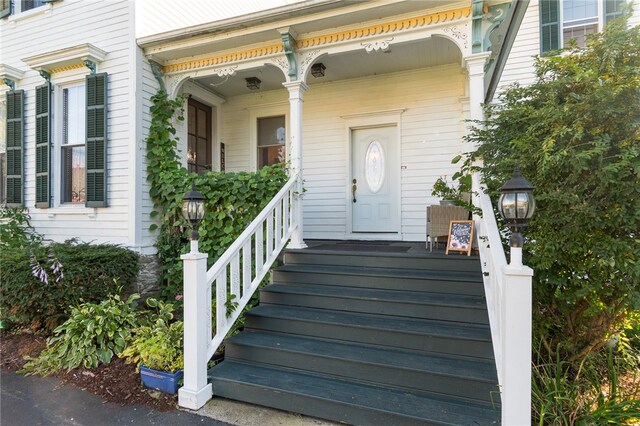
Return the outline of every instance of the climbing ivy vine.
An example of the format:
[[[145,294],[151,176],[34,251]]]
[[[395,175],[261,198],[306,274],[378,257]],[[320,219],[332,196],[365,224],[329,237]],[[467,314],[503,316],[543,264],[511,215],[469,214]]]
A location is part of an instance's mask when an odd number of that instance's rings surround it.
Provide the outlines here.
[[[165,297],[172,298],[182,291],[182,263],[179,256],[188,251],[188,227],[181,213],[182,198],[194,181],[198,190],[205,196],[206,215],[199,229],[201,251],[209,255],[209,266],[217,259],[280,189],[287,180],[284,165],[267,166],[255,172],[243,172],[229,173],[219,172],[189,173],[182,165],[177,154],[177,139],[174,120],[182,121],[184,97],[169,99],[167,93],[162,90],[152,97],[151,123],[147,140],[147,179],[150,185],[149,194],[155,206],[150,216],[155,219],[149,230],[159,230],[156,246],[162,266],[162,292]]]

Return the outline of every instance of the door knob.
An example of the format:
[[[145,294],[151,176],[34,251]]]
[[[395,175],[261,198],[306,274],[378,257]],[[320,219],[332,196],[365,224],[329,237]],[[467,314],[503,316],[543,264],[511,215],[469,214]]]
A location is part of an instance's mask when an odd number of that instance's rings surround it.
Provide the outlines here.
[[[355,180],[354,178],[352,181],[352,187],[353,203],[356,203],[357,199],[356,201],[357,182],[356,178]]]

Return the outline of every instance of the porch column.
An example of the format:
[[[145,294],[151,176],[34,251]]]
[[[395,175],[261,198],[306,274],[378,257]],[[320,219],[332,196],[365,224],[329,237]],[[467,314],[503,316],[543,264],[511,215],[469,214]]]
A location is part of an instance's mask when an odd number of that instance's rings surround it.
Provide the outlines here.
[[[485,98],[485,65],[491,54],[490,52],[484,52],[465,57],[464,60],[468,74],[469,91],[468,91],[470,107],[470,114],[469,118],[472,120],[480,120],[484,119],[484,116],[482,108]]]
[[[293,231],[288,248],[297,249],[302,249],[307,247],[303,240],[303,219],[302,202],[303,186],[302,137],[303,97],[308,87],[302,80],[282,83],[289,90],[290,114],[290,145],[289,154],[290,168],[292,175],[298,174],[299,179],[297,185],[296,194],[293,200],[292,212],[297,228]]]

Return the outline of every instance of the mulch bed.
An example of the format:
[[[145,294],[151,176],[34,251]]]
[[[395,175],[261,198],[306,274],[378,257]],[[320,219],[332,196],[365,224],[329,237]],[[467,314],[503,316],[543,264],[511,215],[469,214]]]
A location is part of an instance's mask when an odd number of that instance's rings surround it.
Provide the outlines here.
[[[171,411],[177,408],[177,396],[168,395],[161,392],[145,388],[140,381],[140,377],[134,365],[128,364],[118,358],[114,358],[110,364],[102,365],[95,369],[77,368],[68,372],[64,370],[53,375],[62,381],[94,394],[102,397],[104,401],[125,405],[141,405],[153,408],[158,411]],[[46,338],[31,333],[13,334],[2,331],[0,335],[0,366],[2,370],[15,372],[21,369],[25,363],[24,356],[36,357],[42,349],[46,348]]]

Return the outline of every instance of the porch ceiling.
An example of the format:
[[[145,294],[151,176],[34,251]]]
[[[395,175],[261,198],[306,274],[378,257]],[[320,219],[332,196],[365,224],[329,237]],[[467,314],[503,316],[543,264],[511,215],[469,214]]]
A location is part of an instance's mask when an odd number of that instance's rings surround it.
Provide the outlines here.
[[[315,84],[390,73],[454,63],[461,64],[461,53],[454,43],[443,38],[433,37],[429,39],[392,45],[387,52],[378,52],[368,53],[363,49],[359,51],[321,57],[316,61],[324,64],[326,68],[325,76],[317,78],[309,75],[306,82],[311,86]],[[230,97],[250,93],[246,86],[245,77],[258,77],[262,82],[260,91],[283,89],[282,85],[285,81],[285,77],[279,69],[273,66],[265,66],[259,69],[238,71],[234,76],[221,77],[214,75],[194,79],[208,89],[224,97]]]

